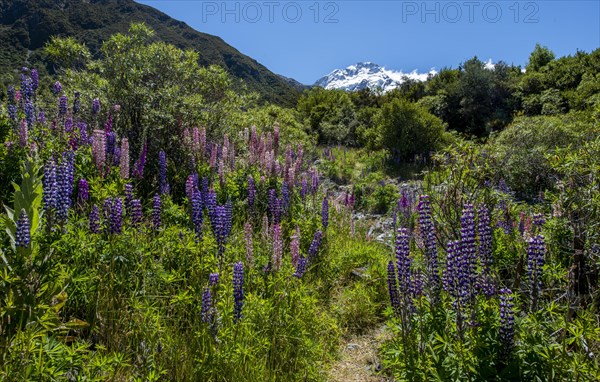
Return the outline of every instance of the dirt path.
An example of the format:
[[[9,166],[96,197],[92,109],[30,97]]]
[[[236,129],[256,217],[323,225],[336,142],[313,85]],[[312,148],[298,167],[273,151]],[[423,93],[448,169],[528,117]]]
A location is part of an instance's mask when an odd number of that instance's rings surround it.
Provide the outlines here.
[[[384,325],[375,328],[364,334],[352,336],[341,343],[340,353],[340,357],[332,366],[328,374],[328,381],[333,382],[391,382],[391,379],[378,373],[381,367],[378,355],[378,350],[382,343],[391,335]]]

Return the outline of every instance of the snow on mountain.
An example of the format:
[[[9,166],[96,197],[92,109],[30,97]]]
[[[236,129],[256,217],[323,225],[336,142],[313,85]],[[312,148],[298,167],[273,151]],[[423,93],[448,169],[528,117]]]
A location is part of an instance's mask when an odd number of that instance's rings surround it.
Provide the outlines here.
[[[314,86],[320,86],[326,89],[341,89],[349,91],[361,90],[365,88],[376,89],[381,89],[384,93],[397,87],[402,83],[408,79],[420,81],[426,80],[429,75],[433,75],[437,73],[433,68],[429,73],[418,73],[416,70],[409,73],[398,71],[390,70],[370,62],[361,62],[343,69],[336,69],[316,82]]]

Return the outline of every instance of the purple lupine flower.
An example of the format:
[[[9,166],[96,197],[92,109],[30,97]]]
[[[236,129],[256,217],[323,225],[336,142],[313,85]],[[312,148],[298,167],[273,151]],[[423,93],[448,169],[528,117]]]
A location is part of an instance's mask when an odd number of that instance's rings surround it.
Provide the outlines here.
[[[170,194],[170,187],[167,180],[167,162],[166,153],[162,149],[159,153],[159,188],[161,194]]]
[[[112,197],[108,197],[104,200],[103,205],[103,219],[106,225],[108,226],[110,222],[112,211],[113,201]]]
[[[535,213],[533,216],[533,223],[536,227],[541,228],[545,223],[545,218],[543,214],[541,213]]]
[[[131,214],[131,205],[133,198],[133,185],[130,183],[128,183],[124,185],[124,190],[125,198],[124,202],[127,215]]]
[[[28,147],[28,128],[27,124],[25,120],[22,120],[19,126],[18,133],[19,143],[19,147],[24,148]]]
[[[44,167],[44,175],[42,183],[43,189],[43,193],[42,198],[44,206],[44,211],[48,212],[49,210],[57,207],[58,197],[58,186],[56,172],[56,164],[52,156],[46,163]]]
[[[202,294],[201,317],[202,322],[210,324],[213,322],[214,316],[214,312],[212,302],[212,298],[210,288],[206,287]]]
[[[209,276],[209,285],[211,286],[216,286],[219,280],[219,273],[210,273]]]
[[[527,272],[531,290],[531,297],[532,309],[537,309],[537,303],[542,287],[542,270],[544,263],[544,258],[546,249],[545,246],[545,238],[541,235],[537,235],[528,241],[527,260]]]
[[[308,193],[308,183],[306,178],[303,178],[301,181],[300,196],[303,202],[304,202]]]
[[[35,109],[32,101],[28,99],[25,103],[24,110],[26,118],[27,124],[30,128],[32,128],[35,121]]]
[[[391,260],[388,263],[388,279],[387,277],[388,285],[388,289],[391,305],[394,311],[397,313],[400,311],[400,301],[396,278],[396,272],[394,264]]]
[[[159,229],[161,225],[161,206],[162,204],[161,199],[159,194],[155,194],[153,198],[153,209],[152,213],[153,221],[153,225],[155,229]]]
[[[38,70],[34,68],[34,69],[31,70],[31,75],[30,73],[31,79],[31,85],[33,90],[37,90],[39,86],[39,75]]]
[[[134,163],[133,170],[133,176],[135,176],[139,179],[142,179],[145,165],[147,150],[147,146],[145,142],[144,143],[144,144],[138,160]]]
[[[242,317],[242,311],[244,300],[244,290],[243,292],[244,276],[243,264],[241,261],[234,264],[233,273],[233,284],[234,306],[234,322],[238,322]]]
[[[316,168],[312,168],[311,173],[311,186],[310,191],[313,196],[317,191],[319,186],[319,176],[318,172]]]
[[[298,258],[295,272],[293,275],[294,277],[301,278],[304,274],[306,270],[307,260],[304,256],[302,256],[302,255]]]
[[[87,202],[89,198],[89,185],[86,179],[83,178],[79,180],[78,187],[78,193],[77,202],[79,207],[83,207]]]
[[[217,205],[215,209],[215,230],[214,232],[217,240],[219,253],[222,256],[225,250],[226,240],[231,229],[231,221],[228,214],[226,206],[221,205]]]
[[[197,174],[193,174],[189,175],[186,179],[185,188],[186,195],[187,197],[191,202],[193,195],[194,192],[198,192],[200,194],[198,187],[197,180],[198,182]],[[200,199],[202,199],[202,195],[199,195]]]
[[[283,245],[281,227],[280,223],[273,226],[273,248],[272,261],[274,270],[278,270],[281,268],[283,249]]]
[[[244,226],[244,236],[246,248],[246,259],[248,266],[252,267],[254,263],[254,258],[252,231],[252,226],[250,222],[247,222]]]
[[[209,186],[209,182],[207,177],[203,177],[201,181],[200,191],[201,191],[202,199],[204,206],[208,206]]]
[[[65,120],[64,127],[64,131],[68,133],[71,133],[73,130],[73,121],[71,117],[67,117]]]
[[[120,147],[116,146],[115,147],[113,153],[112,164],[113,166],[121,168],[120,167],[121,155],[121,151]]]
[[[77,114],[80,110],[81,106],[80,92],[76,91],[74,93],[74,98],[72,110],[73,110],[73,114]]]
[[[70,151],[63,153],[61,163],[57,170],[58,199],[57,200],[57,218],[61,220],[66,220],[68,216],[68,211],[72,203],[71,197],[73,192],[74,172],[74,153]]]
[[[477,274],[477,265],[478,261],[475,244],[475,235],[474,209],[472,204],[466,204],[463,209],[461,219],[460,242],[460,250],[463,261],[464,270],[469,276],[469,290],[468,294],[471,298],[474,294],[474,288],[476,284]]]
[[[116,197],[113,201],[113,205],[111,209],[110,228],[110,233],[115,234],[120,234],[122,231],[122,202],[121,198]]]
[[[299,256],[300,252],[300,229],[298,225],[297,226],[296,224],[294,233],[291,238],[290,245],[291,256],[292,264],[293,266],[297,266]]]
[[[90,139],[89,139],[87,131],[87,125],[84,121],[79,121],[77,124],[77,128],[79,132],[79,144],[81,145],[85,145],[89,144]]]
[[[395,250],[396,254],[396,261],[399,292],[403,295],[407,295],[411,287],[411,262],[409,244],[409,231],[405,228],[400,228],[397,230],[396,241],[396,246]]]
[[[328,200],[327,196],[325,196],[322,202],[322,209],[321,213],[322,223],[323,230],[326,230],[328,226],[329,218],[329,207]]]
[[[97,129],[93,131],[92,156],[95,164],[98,171],[103,175],[105,166],[106,158],[106,136],[103,130]]]
[[[458,257],[459,243],[458,241],[450,241],[447,246],[447,253],[446,264],[445,268],[443,272],[443,289],[448,292],[452,294],[457,290],[458,286],[457,282],[458,280],[458,269],[459,261]]]
[[[8,110],[9,119],[15,122],[17,121],[18,117],[17,106],[13,105],[14,104],[9,104],[7,108]]]
[[[7,89],[7,103],[13,104],[16,103],[15,95],[15,93],[16,95],[14,86],[10,85],[9,85]]]
[[[94,204],[92,207],[89,217],[89,226],[90,232],[95,233],[99,233],[100,231],[100,213],[98,207]]]
[[[427,269],[429,286],[432,291],[437,291],[440,284],[438,264],[438,254],[435,236],[435,228],[432,217],[430,205],[430,200],[428,195],[421,195],[419,199],[418,209],[419,215],[419,225],[421,237],[425,247],[424,249],[427,261]]]
[[[62,86],[59,81],[56,81],[53,88],[53,92],[55,96],[61,93],[62,91]]]
[[[40,124],[45,125],[46,123],[46,118],[44,110],[40,110],[38,114],[38,120]]]
[[[250,175],[248,177],[248,206],[253,207],[254,205],[255,198],[256,194],[256,190],[254,178]]]
[[[116,144],[116,133],[111,131],[108,132],[107,133],[105,129],[105,155],[107,159],[112,157],[114,155]]]
[[[58,108],[59,112],[59,116],[63,116],[66,115],[67,111],[67,107],[68,100],[66,95],[63,95],[59,97],[59,104]]]
[[[26,209],[22,209],[18,220],[16,225],[15,246],[18,247],[28,248],[30,244],[31,237],[30,236],[30,222],[27,214],[25,210]]]
[[[285,181],[283,181],[281,190],[282,208],[284,212],[287,211],[290,205],[290,195],[288,183]]]
[[[100,101],[98,98],[94,98],[92,102],[92,113],[94,114],[98,114],[100,111]]]
[[[313,261],[317,254],[322,240],[322,232],[318,230],[318,231],[315,232],[314,236],[308,251],[308,256],[307,261],[309,264]]]
[[[193,190],[191,200],[191,217],[192,221],[197,237],[201,237],[202,233],[203,216],[202,211],[203,207],[202,200],[199,190]]]
[[[486,206],[482,204],[479,206],[477,214],[478,220],[477,226],[478,248],[477,247],[478,257],[482,263],[484,269],[488,272],[493,263],[492,250],[492,234],[490,226],[490,222],[489,211]]]
[[[129,143],[127,138],[123,138],[121,142],[120,155],[120,174],[121,178],[125,179],[129,179],[130,173],[129,164],[130,160],[129,153]]]
[[[142,217],[142,208],[141,201],[138,199],[133,199],[131,202],[131,223],[134,227],[141,223]]]
[[[508,356],[513,348],[514,342],[514,311],[513,294],[511,290],[507,288],[503,288],[499,291],[500,299],[500,321],[499,338],[502,345],[502,352],[504,357]]]

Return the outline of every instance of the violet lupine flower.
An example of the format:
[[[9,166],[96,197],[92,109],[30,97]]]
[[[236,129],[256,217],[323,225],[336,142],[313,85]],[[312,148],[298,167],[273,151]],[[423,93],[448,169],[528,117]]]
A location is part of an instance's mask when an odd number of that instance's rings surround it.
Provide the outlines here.
[[[108,197],[104,200],[103,205],[103,219],[106,225],[109,225],[112,213],[113,201],[112,197]]]
[[[59,116],[63,116],[66,115],[67,111],[67,107],[68,100],[66,95],[63,95],[59,97],[59,104],[58,108],[59,112]]]
[[[94,98],[92,102],[92,113],[94,114],[98,114],[100,111],[100,101],[98,98]]]
[[[303,256],[302,255],[298,258],[297,262],[296,269],[293,275],[294,277],[301,278],[304,274],[306,270],[307,259]]]
[[[315,232],[314,236],[308,251],[308,256],[307,261],[309,264],[313,261],[317,254],[321,244],[322,238],[322,232],[318,230],[318,231]]]
[[[532,309],[537,309],[537,301],[542,288],[542,268],[544,264],[545,248],[545,238],[541,235],[537,235],[528,241],[527,260],[527,272],[531,290],[531,295]]]
[[[18,117],[17,106],[13,105],[14,104],[9,104],[7,108],[8,110],[9,119],[15,122],[17,121]]]
[[[83,207],[88,200],[89,198],[89,185],[86,179],[83,178],[79,180],[78,187],[78,193],[77,202],[79,207]]]
[[[73,121],[71,117],[67,117],[65,120],[64,127],[64,131],[68,133],[71,133],[73,130]]]
[[[285,181],[283,181],[281,190],[282,208],[284,212],[285,213],[288,209],[290,205],[290,195],[288,183]]]
[[[396,278],[396,273],[394,264],[391,260],[388,263],[388,279],[387,277],[388,285],[388,290],[390,298],[391,306],[397,314],[400,310],[400,301]]]
[[[440,284],[438,264],[438,255],[435,234],[435,228],[432,217],[430,205],[430,200],[428,195],[421,195],[419,199],[418,209],[419,215],[419,225],[421,237],[425,247],[424,249],[427,261],[427,271],[429,278],[429,286],[432,291],[437,291]]]
[[[317,191],[319,186],[319,177],[318,170],[315,168],[313,168],[311,172],[311,186],[310,191],[313,196]]]
[[[405,228],[400,228],[397,230],[396,241],[396,246],[395,250],[396,254],[396,263],[398,274],[397,273],[399,290],[402,295],[408,295],[411,285],[411,264],[409,244],[409,231]]]
[[[62,86],[59,81],[56,81],[53,88],[53,92],[55,96],[62,92]]]
[[[255,199],[256,193],[255,181],[251,175],[249,175],[248,178],[248,206],[253,208]]]
[[[129,160],[130,162],[129,151],[129,143],[127,138],[123,138],[121,142],[120,157],[120,174],[121,178],[125,179],[129,179],[130,175]]]
[[[22,209],[18,220],[16,225],[15,246],[18,247],[28,248],[30,244],[31,237],[30,236],[30,222],[27,214],[25,210],[26,209]]]
[[[170,187],[167,180],[167,162],[166,153],[162,149],[159,153],[159,188],[161,194],[170,194]]]
[[[280,270],[282,262],[283,246],[282,238],[281,225],[276,223],[273,228],[273,248],[272,261],[274,270]]]
[[[18,133],[19,143],[19,147],[24,148],[28,147],[28,128],[27,124],[25,120],[22,120],[19,126]]]
[[[208,206],[209,186],[209,181],[207,177],[203,177],[201,181],[200,188],[203,204],[206,206]]]
[[[86,145],[90,143],[90,140],[88,136],[87,129],[87,125],[84,121],[80,121],[77,123],[77,127],[79,132],[79,144],[82,145]]]
[[[463,261],[464,271],[468,273],[470,281],[469,282],[469,297],[473,297],[477,274],[476,269],[478,260],[477,257],[475,245],[475,232],[474,209],[472,204],[466,204],[462,212],[461,220],[460,243],[460,250]]]
[[[43,189],[42,199],[44,206],[44,211],[48,212],[49,210],[57,207],[58,197],[58,186],[56,174],[56,164],[52,156],[46,163],[44,167],[44,175],[42,183]]]
[[[111,131],[108,132],[107,133],[105,129],[105,155],[107,159],[110,158],[114,155],[116,144],[116,138],[117,140],[116,133],[115,133]]]
[[[209,324],[213,323],[214,317],[214,312],[212,302],[212,298],[210,288],[206,287],[202,294],[201,317],[202,322]]]
[[[26,118],[27,123],[30,128],[34,126],[33,125],[35,121],[35,109],[33,104],[32,101],[28,100],[25,103],[24,110]]]
[[[303,178],[301,181],[300,196],[303,202],[305,202],[307,194],[308,194],[308,183],[306,178]]]
[[[225,230],[225,237],[229,237],[231,233],[232,229],[233,215],[233,206],[231,200],[232,199],[228,199],[224,206],[225,210],[225,222],[224,226]]]
[[[202,232],[203,216],[202,211],[203,207],[202,200],[199,190],[193,190],[191,200],[191,217],[195,232],[198,238],[202,236]]]
[[[145,165],[147,151],[147,147],[146,143],[144,143],[139,159],[134,163],[133,170],[133,176],[135,176],[139,179],[142,179]]]
[[[323,230],[326,230],[328,226],[329,218],[329,207],[328,200],[327,196],[325,196],[322,202],[322,212],[321,210],[322,224]]]
[[[243,289],[244,279],[244,274],[243,265],[241,261],[234,264],[233,273],[233,283],[234,305],[234,322],[238,322],[242,317],[242,311],[244,300],[244,293]]]
[[[189,201],[191,201],[193,196],[194,192],[198,192],[200,194],[199,196],[201,200],[203,198],[202,197],[199,191],[198,186],[198,179],[197,174],[191,174],[193,175],[189,175],[186,179],[185,188],[186,195]]]
[[[74,93],[74,98],[72,110],[73,110],[73,114],[77,114],[80,110],[81,106],[80,92],[76,91]]]
[[[500,299],[500,321],[499,338],[502,345],[502,352],[505,357],[511,352],[514,344],[514,305],[513,301],[514,299],[512,291],[507,288],[503,288],[499,291]]]
[[[124,202],[127,215],[131,214],[131,203],[133,199],[133,185],[130,183],[128,183],[124,185],[124,191],[125,197]]]
[[[44,110],[40,110],[38,114],[38,121],[41,123],[39,124],[45,125],[46,123],[46,119]]]
[[[477,247],[478,256],[485,270],[488,272],[493,263],[492,250],[492,234],[490,226],[490,222],[489,211],[486,206],[482,204],[478,209],[477,215],[478,217],[477,229],[478,243],[478,249]]]
[[[294,233],[291,237],[290,244],[291,257],[292,263],[293,266],[297,266],[298,261],[300,252],[300,229],[298,225],[297,226],[296,224]]]
[[[246,259],[248,266],[252,267],[254,263],[253,249],[252,226],[250,222],[247,222],[244,226],[244,236],[246,248]]]
[[[210,273],[209,276],[209,285],[211,286],[216,286],[219,280],[219,273]]]
[[[161,205],[162,205],[160,196],[159,194],[155,194],[153,198],[153,209],[152,213],[153,221],[153,225],[155,229],[159,229],[161,225]]]
[[[134,227],[141,223],[142,217],[142,205],[140,199],[133,199],[131,202],[131,223]]]
[[[74,152],[69,151],[62,154],[62,161],[57,171],[58,198],[57,201],[57,218],[61,220],[67,219],[68,215],[68,211],[72,203],[71,197],[73,192],[74,172]]]
[[[215,228],[214,232],[217,240],[218,246],[219,255],[223,255],[225,248],[226,240],[228,236],[228,232],[231,228],[231,220],[227,219],[229,218],[226,206],[220,205],[215,206]]]
[[[31,72],[30,77],[31,75],[31,85],[33,90],[37,90],[39,86],[39,74],[37,69],[32,69]]]
[[[207,192],[206,202],[203,204],[206,206],[211,226],[211,228],[216,237],[218,229],[217,215],[216,211],[217,207],[217,196],[215,190],[211,190]]]
[[[110,229],[110,233],[115,234],[120,234],[122,231],[122,202],[121,198],[116,197],[113,201],[113,205],[111,209]]]
[[[92,157],[96,166],[97,170],[103,175],[105,166],[106,158],[106,136],[103,130],[96,129],[93,132]]]
[[[92,207],[89,217],[89,226],[90,232],[95,233],[99,233],[100,231],[100,213],[98,207],[94,204]]]
[[[535,213],[533,216],[533,223],[536,227],[541,228],[545,223],[545,218],[543,214],[541,213]]]

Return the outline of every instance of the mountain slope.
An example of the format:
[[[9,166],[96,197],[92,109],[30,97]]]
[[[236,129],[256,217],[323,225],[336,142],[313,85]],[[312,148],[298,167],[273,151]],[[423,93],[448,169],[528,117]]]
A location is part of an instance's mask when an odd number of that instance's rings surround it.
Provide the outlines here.
[[[218,37],[196,31],[183,22],[178,21],[151,7],[136,3],[131,0],[0,0],[0,39],[2,46],[0,53],[0,73],[6,74],[24,65],[39,66],[43,61],[43,47],[52,35],[71,36],[86,44],[94,55],[98,55],[102,42],[112,34],[119,32],[125,33],[132,22],[144,22],[156,31],[156,38],[184,49],[192,48],[200,53],[200,65],[216,64],[223,67],[234,76],[243,79],[250,90],[258,92],[264,100],[288,106],[294,105],[299,93],[299,87],[286,79],[270,71],[255,60],[241,53]]]
[[[433,70],[429,73],[418,73],[414,71],[410,73],[405,73],[386,69],[374,63],[368,62],[361,62],[343,69],[336,69],[316,82],[314,86],[320,86],[326,89],[341,89],[349,91],[354,91],[369,88],[373,90],[381,89],[384,93],[395,88],[408,79],[412,80],[423,81],[431,74],[436,74]]]

